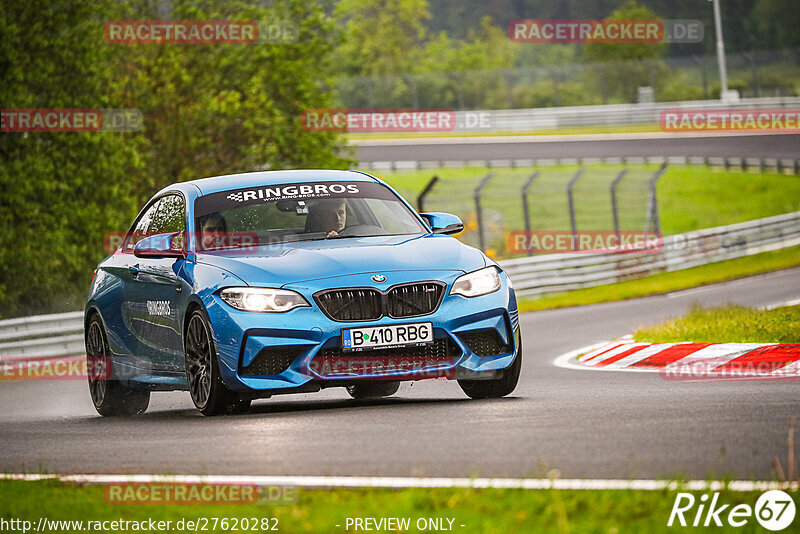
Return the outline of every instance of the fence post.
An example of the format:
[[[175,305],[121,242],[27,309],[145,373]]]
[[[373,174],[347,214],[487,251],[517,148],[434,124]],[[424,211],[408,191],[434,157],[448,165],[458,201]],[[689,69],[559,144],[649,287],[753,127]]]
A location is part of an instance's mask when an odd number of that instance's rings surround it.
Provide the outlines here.
[[[488,173],[481,181],[474,191],[474,196],[476,211],[476,220],[478,228],[479,240],[479,247],[481,251],[485,251],[485,231],[482,218],[482,210],[480,198],[481,192],[493,177],[493,173]]]
[[[708,88],[707,75],[705,67],[705,60],[700,58],[696,55],[692,55],[692,59],[699,67],[701,72],[703,91],[704,99],[708,99]]]
[[[541,172],[537,171],[532,173],[521,189],[522,199],[522,203],[526,241],[526,243],[529,238],[531,232],[530,215],[528,196],[529,191],[535,181]],[[527,247],[527,255],[533,255],[529,247]]]
[[[424,212],[424,202],[425,198],[430,192],[439,180],[438,176],[434,175],[427,185],[425,187],[422,192],[418,195],[417,200],[418,212]]]
[[[583,168],[576,172],[570,181],[567,189],[570,218],[572,237],[572,250],[576,250],[577,240],[577,225],[575,212],[573,191],[576,184],[585,171]]]
[[[645,232],[648,233],[652,224],[655,233],[660,235],[660,221],[657,204],[656,185],[666,170],[667,166],[666,161],[654,174],[649,181],[648,185],[649,189],[647,214],[646,217]]]
[[[408,81],[411,90],[412,100],[412,107],[415,109],[419,109],[419,102],[416,81],[411,73],[401,76]]]
[[[620,243],[621,233],[618,214],[618,206],[616,192],[619,184],[628,171],[628,169],[623,169],[612,182],[610,188],[612,214],[615,233],[617,237],[617,242]]]

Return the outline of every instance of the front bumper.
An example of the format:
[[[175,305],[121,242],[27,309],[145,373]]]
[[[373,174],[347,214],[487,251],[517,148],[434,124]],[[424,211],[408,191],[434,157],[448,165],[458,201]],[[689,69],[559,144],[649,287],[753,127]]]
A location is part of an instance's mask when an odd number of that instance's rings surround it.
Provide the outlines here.
[[[436,312],[422,316],[396,319],[385,317],[375,321],[340,322],[327,318],[311,296],[317,291],[331,287],[363,286],[364,274],[328,281],[324,288],[319,282],[287,287],[303,294],[312,307],[297,308],[287,313],[253,313],[236,311],[215,295],[206,304],[218,353],[222,379],[233,391],[266,394],[295,392],[365,380],[418,380],[427,378],[470,379],[491,378],[513,363],[519,344],[518,312],[514,293],[505,274],[501,272],[501,289],[490,294],[471,298],[449,294],[453,282],[461,272],[439,273],[434,278],[428,272],[391,273],[393,284],[436,279],[446,283],[445,295]],[[341,349],[341,329],[370,326],[432,322],[435,342],[429,347],[344,353]],[[372,284],[379,289],[386,289],[379,284]],[[494,336],[495,343],[487,343]]]

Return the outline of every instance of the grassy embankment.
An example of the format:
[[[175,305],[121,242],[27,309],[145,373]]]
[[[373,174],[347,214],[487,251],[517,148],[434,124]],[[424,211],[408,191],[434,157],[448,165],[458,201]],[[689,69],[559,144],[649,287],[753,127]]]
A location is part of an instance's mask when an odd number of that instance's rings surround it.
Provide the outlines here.
[[[676,527],[666,527],[676,494],[674,490],[655,491],[613,490],[608,491],[461,489],[355,489],[301,490],[296,504],[273,506],[263,505],[189,506],[167,505],[112,505],[105,502],[102,486],[71,486],[52,481],[37,482],[0,481],[0,518],[30,520],[35,528],[41,516],[51,520],[170,520],[174,526],[181,519],[209,518],[207,532],[223,532],[220,521],[216,530],[211,530],[213,518],[228,518],[228,530],[232,524],[232,518],[277,518],[277,531],[296,533],[356,532],[345,528],[347,518],[410,518],[410,528],[401,532],[419,532],[415,522],[421,518],[436,518],[453,519],[453,532],[506,534],[516,532],[568,533],[673,532]],[[720,503],[755,505],[759,493],[723,491],[719,498]],[[741,532],[742,528],[716,527],[719,532]],[[750,518],[746,531],[759,527],[754,518]],[[57,532],[72,532],[76,530],[64,529]]]

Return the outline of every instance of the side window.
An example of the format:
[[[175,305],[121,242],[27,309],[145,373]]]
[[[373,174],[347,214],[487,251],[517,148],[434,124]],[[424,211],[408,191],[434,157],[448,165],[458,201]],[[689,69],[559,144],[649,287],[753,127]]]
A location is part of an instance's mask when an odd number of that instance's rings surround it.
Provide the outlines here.
[[[128,252],[132,252],[136,243],[147,235],[148,228],[161,201],[156,201],[146,210],[134,224],[126,239],[123,250]]]
[[[162,198],[154,215],[148,230],[148,235],[167,233],[181,232],[185,230],[185,218],[184,203],[181,195],[169,195]]]

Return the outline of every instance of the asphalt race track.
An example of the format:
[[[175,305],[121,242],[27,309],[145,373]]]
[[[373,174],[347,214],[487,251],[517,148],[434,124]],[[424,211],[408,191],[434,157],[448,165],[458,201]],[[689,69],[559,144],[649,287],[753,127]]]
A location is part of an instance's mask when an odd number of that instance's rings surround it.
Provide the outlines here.
[[[378,161],[459,161],[497,159],[531,159],[625,157],[681,157],[685,156],[734,157],[796,158],[800,144],[800,134],[749,134],[715,135],[710,139],[708,134],[637,133],[633,134],[615,134],[548,136],[469,137],[465,138],[360,140],[354,143],[356,147],[355,156],[362,163]]]
[[[556,368],[552,361],[562,353],[630,332],[638,325],[655,322],[684,311],[695,301],[709,305],[730,302],[764,306],[800,297],[800,269],[792,269],[677,293],[623,302],[523,314],[524,362],[520,384],[511,398],[488,401],[468,401],[455,383],[437,380],[404,385],[396,398],[366,403],[350,400],[343,388],[312,395],[277,397],[256,402],[250,415],[206,419],[194,411],[187,393],[154,395],[149,412],[133,419],[102,419],[94,413],[84,381],[24,381],[0,383],[0,469],[4,472],[309,475],[481,476],[540,477],[556,467],[565,478],[737,477],[771,479],[770,465],[774,456],[786,457],[787,419],[800,413],[797,381],[666,382],[656,373],[601,372]]]

